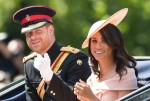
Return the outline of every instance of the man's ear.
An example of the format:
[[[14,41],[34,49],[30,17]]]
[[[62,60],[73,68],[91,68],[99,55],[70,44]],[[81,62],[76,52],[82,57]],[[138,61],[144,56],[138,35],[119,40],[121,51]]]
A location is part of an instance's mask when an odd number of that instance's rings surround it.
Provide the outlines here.
[[[54,29],[53,25],[50,25],[48,28],[48,30],[52,33],[54,33]]]

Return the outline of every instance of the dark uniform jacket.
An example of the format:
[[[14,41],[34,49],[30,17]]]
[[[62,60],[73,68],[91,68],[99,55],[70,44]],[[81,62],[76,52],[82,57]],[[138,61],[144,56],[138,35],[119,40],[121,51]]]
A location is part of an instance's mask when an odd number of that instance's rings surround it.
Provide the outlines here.
[[[64,61],[60,67],[56,74],[54,74],[50,82],[50,85],[44,85],[45,88],[44,101],[77,101],[77,99],[73,92],[73,87],[77,81],[78,83],[79,79],[82,79],[84,81],[86,81],[88,77],[89,77],[91,73],[91,69],[89,67],[88,62],[88,58],[85,54],[80,51],[80,52],[76,53],[78,54],[70,53],[68,56]],[[36,57],[34,57],[24,62],[25,74],[26,74],[25,79],[26,83],[25,88],[27,92],[26,97],[28,101],[41,101],[40,97],[37,94],[36,88],[37,88],[39,84],[42,79],[40,75],[40,72],[33,66],[34,58]],[[60,53],[61,52],[60,49],[62,46],[58,45],[59,44],[55,42],[53,45],[47,52],[49,54],[51,61],[51,66],[52,64]],[[81,60],[82,61],[80,65],[77,61],[77,60]]]

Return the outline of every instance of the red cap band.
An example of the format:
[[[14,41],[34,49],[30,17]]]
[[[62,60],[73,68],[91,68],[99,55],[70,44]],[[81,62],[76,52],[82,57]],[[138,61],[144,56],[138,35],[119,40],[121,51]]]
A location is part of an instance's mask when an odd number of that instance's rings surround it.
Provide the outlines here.
[[[22,25],[28,22],[31,22],[37,20],[43,19],[47,19],[51,21],[52,23],[52,17],[51,17],[47,15],[30,15],[32,16],[27,15],[26,17],[22,19],[21,24]]]

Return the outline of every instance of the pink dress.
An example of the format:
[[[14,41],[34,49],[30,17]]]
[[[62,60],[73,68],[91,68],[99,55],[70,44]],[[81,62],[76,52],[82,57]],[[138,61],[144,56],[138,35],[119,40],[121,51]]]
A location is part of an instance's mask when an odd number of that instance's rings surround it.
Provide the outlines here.
[[[118,74],[113,77],[110,79],[100,82],[97,79],[97,75],[91,74],[92,75],[88,78],[87,82],[88,86],[89,84],[94,94],[100,99],[101,99],[102,95],[107,94],[113,91],[124,90],[134,90],[138,88],[137,83],[137,79],[135,75],[135,72],[133,68],[127,68],[127,74],[126,74],[122,76],[121,81],[119,76]],[[117,99],[117,95],[113,95],[114,99],[116,97]],[[113,101],[111,99],[111,97],[109,101]],[[107,95],[104,96],[107,97]],[[110,97],[106,98],[109,99],[109,98]]]

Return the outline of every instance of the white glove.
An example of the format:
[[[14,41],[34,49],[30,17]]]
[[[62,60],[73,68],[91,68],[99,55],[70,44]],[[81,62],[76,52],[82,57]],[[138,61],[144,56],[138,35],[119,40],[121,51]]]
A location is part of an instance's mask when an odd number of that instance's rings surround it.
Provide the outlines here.
[[[35,59],[34,63],[34,67],[38,70],[40,71],[41,77],[44,79],[42,80],[49,81],[52,79],[53,73],[53,72],[50,67],[51,63],[51,61],[47,53],[45,53],[43,58],[39,53]]]

